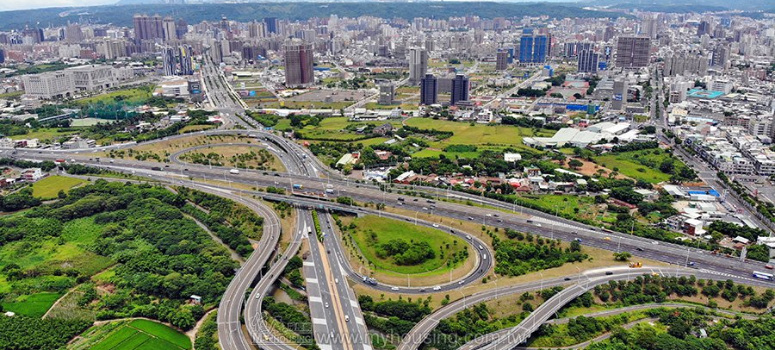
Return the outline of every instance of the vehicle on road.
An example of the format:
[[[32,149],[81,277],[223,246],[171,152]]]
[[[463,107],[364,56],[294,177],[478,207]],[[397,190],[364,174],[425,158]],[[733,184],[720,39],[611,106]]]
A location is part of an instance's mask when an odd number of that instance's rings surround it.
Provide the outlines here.
[[[484,249],[482,245],[480,245],[482,244],[478,245],[478,249],[481,250],[483,250]]]
[[[644,251],[644,249],[640,247],[636,247],[636,250],[639,251]]]
[[[302,189],[303,187],[303,185],[301,184],[294,184],[292,185],[293,189]]]
[[[610,241],[612,239],[609,237],[605,237],[604,240]]]
[[[151,170],[157,171],[161,171],[162,170],[161,167],[152,167]]]
[[[632,268],[640,268],[642,267],[642,263],[640,262],[633,262],[629,264],[629,267]]]
[[[403,199],[405,198],[400,197],[396,200],[400,202],[406,201]]]
[[[239,170],[237,169],[231,169],[230,172],[232,174],[239,174]]]
[[[437,286],[433,287],[434,292],[435,291],[437,291],[441,290],[441,287],[440,286]]]
[[[338,278],[335,278],[335,283],[337,283],[338,285],[339,281]]]
[[[775,268],[773,265],[768,264],[764,266],[766,269],[771,269]]]
[[[613,272],[612,271],[608,271],[604,274],[607,275],[613,275]]]
[[[327,301],[325,304],[325,308],[329,308],[329,304]]]
[[[757,271],[753,271],[753,272],[752,276],[759,279],[771,281],[773,280],[773,274],[762,272]]]
[[[435,228],[438,228],[439,226],[439,225],[434,223],[434,224],[431,225]]]
[[[472,237],[470,235],[466,235],[466,239],[468,240],[472,240]]]
[[[348,322],[349,322],[349,316],[347,315],[345,315],[345,321]]]
[[[469,215],[468,220],[473,220],[473,217],[470,217]]]
[[[397,287],[392,287],[391,290],[393,291],[397,291],[400,289]]]

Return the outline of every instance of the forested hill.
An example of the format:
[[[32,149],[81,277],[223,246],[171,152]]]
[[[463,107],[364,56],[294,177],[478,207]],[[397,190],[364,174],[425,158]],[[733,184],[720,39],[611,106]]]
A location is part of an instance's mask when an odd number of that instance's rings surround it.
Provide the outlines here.
[[[453,16],[476,15],[485,18],[535,16],[545,15],[556,18],[601,17],[616,17],[621,15],[615,13],[584,10],[573,4],[541,3],[454,2],[399,3],[395,2],[378,3],[372,2],[350,3],[308,3],[269,3],[160,5],[146,4],[142,5],[102,6],[82,8],[61,8],[0,12],[0,30],[21,29],[26,25],[38,23],[42,26],[59,25],[87,20],[97,23],[111,23],[119,25],[132,26],[132,14],[139,13],[169,15],[179,18],[183,18],[190,23],[197,23],[204,20],[211,21],[220,20],[222,16],[239,21],[249,21],[266,17],[273,17],[300,20],[312,17],[326,17],[333,14],[343,17],[355,17],[366,15],[384,18],[400,18],[411,19],[416,17],[437,18],[446,18]]]

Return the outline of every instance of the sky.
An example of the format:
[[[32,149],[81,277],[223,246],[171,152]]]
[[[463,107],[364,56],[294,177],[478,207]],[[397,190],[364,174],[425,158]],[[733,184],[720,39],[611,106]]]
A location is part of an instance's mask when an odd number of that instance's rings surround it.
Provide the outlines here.
[[[59,7],[82,6],[102,5],[115,3],[118,0],[0,0],[0,11],[31,9],[49,7]]]

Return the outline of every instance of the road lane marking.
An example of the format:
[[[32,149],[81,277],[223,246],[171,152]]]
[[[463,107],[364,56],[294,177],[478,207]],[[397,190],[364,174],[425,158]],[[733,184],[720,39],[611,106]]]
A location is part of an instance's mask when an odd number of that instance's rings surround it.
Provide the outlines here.
[[[320,297],[315,296],[311,296],[308,298],[310,302],[322,302],[322,298]]]
[[[317,284],[318,282],[319,281],[315,278],[307,278],[304,280],[308,283],[312,283]]]
[[[326,319],[320,318],[312,318],[312,323],[314,324],[318,324],[327,325]]]
[[[314,267],[315,266],[314,262],[309,261],[305,261],[304,263],[303,261],[303,266],[310,266]]]

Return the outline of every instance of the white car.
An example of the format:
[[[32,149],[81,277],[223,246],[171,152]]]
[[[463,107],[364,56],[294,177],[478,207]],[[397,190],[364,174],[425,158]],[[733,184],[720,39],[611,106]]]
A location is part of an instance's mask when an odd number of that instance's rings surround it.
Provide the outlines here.
[[[433,288],[434,291],[438,291],[442,288],[440,286],[436,286],[434,287]]]
[[[329,307],[329,303],[327,301],[325,304],[325,308],[328,308]]]
[[[392,287],[391,290],[393,291],[397,291],[400,289],[397,287]]]
[[[439,226],[439,225],[434,223],[432,226],[435,228],[438,228]]]

